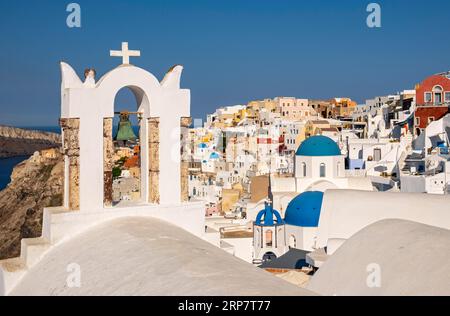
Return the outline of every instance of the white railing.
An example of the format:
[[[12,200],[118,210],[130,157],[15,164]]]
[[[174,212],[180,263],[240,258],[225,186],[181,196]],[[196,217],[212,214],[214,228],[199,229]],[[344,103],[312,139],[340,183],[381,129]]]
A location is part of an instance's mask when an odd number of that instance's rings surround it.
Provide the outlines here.
[[[365,177],[367,175],[367,171],[365,170],[345,170],[345,176],[348,177]]]

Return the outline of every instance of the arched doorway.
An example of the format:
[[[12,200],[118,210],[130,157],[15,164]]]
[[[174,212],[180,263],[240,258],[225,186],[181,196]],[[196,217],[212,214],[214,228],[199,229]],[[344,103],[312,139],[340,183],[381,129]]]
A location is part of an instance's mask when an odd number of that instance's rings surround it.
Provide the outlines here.
[[[417,137],[421,135],[421,129],[420,128],[416,128],[416,135]]]
[[[268,252],[266,253],[265,253],[262,259],[263,262],[265,262],[273,260],[277,258],[277,256],[272,252]]]

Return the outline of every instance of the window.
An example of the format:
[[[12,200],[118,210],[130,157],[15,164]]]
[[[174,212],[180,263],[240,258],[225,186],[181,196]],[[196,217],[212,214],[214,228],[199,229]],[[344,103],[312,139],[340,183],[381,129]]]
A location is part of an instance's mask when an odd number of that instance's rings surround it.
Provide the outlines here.
[[[272,247],[273,243],[273,234],[272,230],[268,230],[267,232],[266,230],[266,247]]]
[[[321,178],[325,178],[326,176],[326,166],[323,162],[320,166],[320,176]]]
[[[435,105],[438,105],[442,104],[442,93],[435,93]]]
[[[302,166],[303,177],[306,177],[307,173],[307,169],[306,162],[305,164],[303,161]]]
[[[289,248],[295,248],[297,247],[296,240],[295,236],[293,235],[291,235],[289,239]]]
[[[431,92],[427,92],[426,91],[425,96],[424,100],[425,98],[425,103],[431,103],[432,101],[432,94]]]
[[[442,103],[442,95],[443,91],[442,87],[438,86],[436,86],[433,88],[434,98],[434,104],[437,105],[443,104]]]
[[[415,119],[416,126],[419,126],[420,124],[420,119],[421,118],[417,117]]]
[[[378,162],[379,161],[381,160],[381,149],[377,148],[375,149],[374,150],[374,161]]]
[[[445,92],[445,101],[446,103],[450,103],[450,92]]]

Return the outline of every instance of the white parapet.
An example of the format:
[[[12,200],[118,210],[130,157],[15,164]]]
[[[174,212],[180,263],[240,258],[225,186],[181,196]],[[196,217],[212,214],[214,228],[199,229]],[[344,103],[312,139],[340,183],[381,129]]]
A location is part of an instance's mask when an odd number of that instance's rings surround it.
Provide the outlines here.
[[[150,217],[159,219],[181,228],[198,237],[202,237],[204,233],[204,205],[200,202],[197,203],[188,203],[168,205],[142,205],[127,207],[106,208],[97,210],[70,212],[62,208],[50,208],[44,209],[44,213],[42,237],[22,240],[21,257],[0,261],[0,296],[8,295],[18,282],[25,276],[28,271],[38,263],[53,249],[60,244],[74,237],[91,228],[101,224],[115,219],[127,217]]]

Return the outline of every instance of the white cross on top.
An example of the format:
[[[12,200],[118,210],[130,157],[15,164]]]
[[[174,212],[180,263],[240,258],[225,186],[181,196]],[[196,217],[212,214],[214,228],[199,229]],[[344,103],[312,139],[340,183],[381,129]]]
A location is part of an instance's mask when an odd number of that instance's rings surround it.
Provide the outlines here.
[[[110,56],[113,57],[122,57],[123,61],[122,63],[126,65],[129,65],[130,63],[130,57],[140,57],[140,51],[136,50],[129,50],[128,43],[129,42],[123,42],[122,45],[122,50],[120,51],[115,51],[111,50],[110,52]]]

